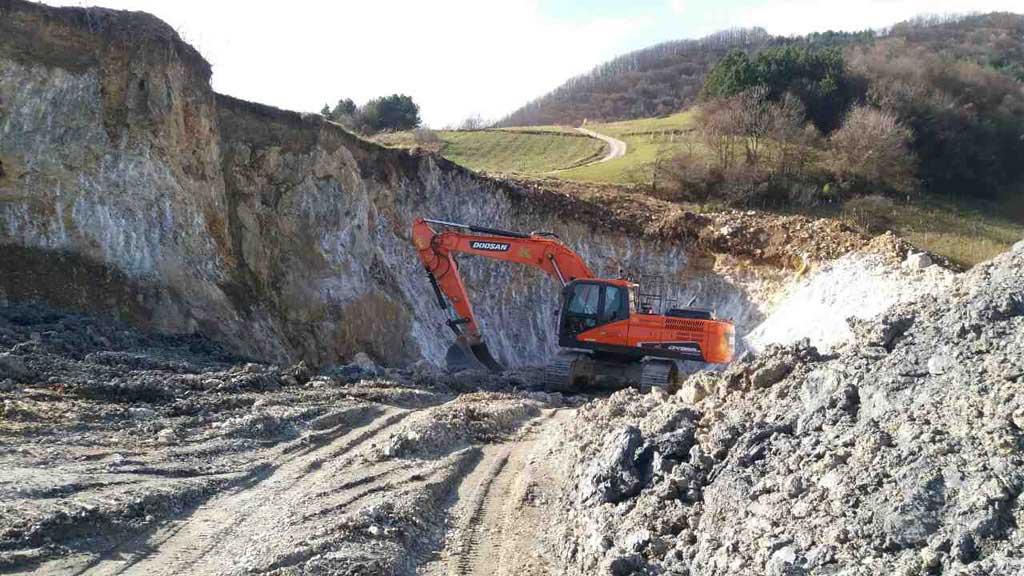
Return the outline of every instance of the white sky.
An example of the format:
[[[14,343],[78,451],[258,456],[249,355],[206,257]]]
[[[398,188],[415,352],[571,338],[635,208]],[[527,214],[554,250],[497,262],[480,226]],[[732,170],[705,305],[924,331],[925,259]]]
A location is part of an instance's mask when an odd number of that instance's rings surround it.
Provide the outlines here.
[[[438,128],[475,114],[493,120],[620,53],[670,39],[698,37],[723,28],[761,26],[775,34],[796,34],[817,30],[878,28],[921,14],[1000,10],[1024,12],[1024,0],[863,0],[859,1],[779,0],[377,0],[362,1],[281,0],[98,0],[94,2],[47,0],[48,5],[93,5],[151,12],[172,25],[213,64],[213,87],[221,93],[297,111],[318,111],[325,103],[351,96],[358,104],[372,97],[396,92],[413,95],[427,124]]]

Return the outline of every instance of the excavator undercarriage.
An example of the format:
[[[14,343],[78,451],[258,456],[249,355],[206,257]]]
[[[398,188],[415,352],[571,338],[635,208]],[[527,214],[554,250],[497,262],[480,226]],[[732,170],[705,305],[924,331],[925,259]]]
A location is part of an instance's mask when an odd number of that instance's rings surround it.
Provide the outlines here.
[[[617,390],[630,385],[636,386],[643,394],[659,387],[672,393],[677,388],[679,375],[678,365],[675,361],[652,358],[640,361],[603,360],[587,352],[570,351],[558,353],[545,369],[543,383],[546,390],[556,392],[571,392],[584,389]]]

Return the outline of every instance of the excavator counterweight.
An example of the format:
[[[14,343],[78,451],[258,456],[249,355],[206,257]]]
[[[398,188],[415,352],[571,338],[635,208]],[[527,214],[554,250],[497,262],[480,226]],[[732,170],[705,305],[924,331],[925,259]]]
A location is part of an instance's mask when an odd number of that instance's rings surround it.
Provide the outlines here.
[[[582,386],[618,388],[633,382],[641,388],[671,387],[677,375],[676,360],[688,360],[712,363],[730,363],[734,350],[734,329],[730,322],[718,320],[708,311],[691,308],[669,310],[666,315],[658,315],[645,308],[638,310],[638,285],[628,280],[597,278],[581,257],[550,233],[525,233],[418,218],[412,226],[413,241],[439,304],[456,338],[445,359],[450,369],[483,368],[494,371],[503,370],[485,343],[455,259],[455,254],[468,254],[518,263],[540,269],[560,284],[562,293],[558,327],[558,345],[565,350],[549,368],[545,378],[547,387],[564,390]],[[447,228],[438,234],[431,224]]]

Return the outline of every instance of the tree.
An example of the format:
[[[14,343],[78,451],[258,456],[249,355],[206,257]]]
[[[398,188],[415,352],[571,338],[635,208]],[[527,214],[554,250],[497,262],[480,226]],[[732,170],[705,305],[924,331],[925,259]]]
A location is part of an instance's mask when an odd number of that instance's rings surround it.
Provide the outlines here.
[[[804,105],[807,119],[813,122],[821,131],[828,132],[836,127],[849,104],[856,95],[856,87],[848,80],[842,51],[837,48],[819,49],[789,45],[780,47],[768,48],[750,57],[744,52],[736,51],[719,61],[709,73],[703,91],[703,96],[707,99],[729,97],[744,93],[763,85],[769,100],[779,102],[788,92],[796,95]]]
[[[487,128],[487,122],[479,115],[472,115],[465,118],[458,126],[457,130],[479,130]]]
[[[948,55],[910,46],[898,41],[884,41],[871,48],[852,52],[850,62],[853,73],[863,77],[869,87],[867,101],[875,107],[892,111],[903,125],[912,130],[914,137],[912,148],[919,162],[918,175],[929,191],[993,198],[1018,185],[1024,176],[1024,95],[1019,82],[991,68],[972,62],[953,59]]]
[[[759,83],[758,74],[750,57],[746,52],[735,50],[718,62],[706,76],[703,94],[709,98],[730,97],[750,89]]]
[[[332,108],[325,104],[321,112],[324,117],[332,121],[343,125],[351,129],[356,129],[356,118],[357,108],[355,102],[350,98],[339,100],[336,105]]]
[[[915,170],[915,160],[909,146],[913,136],[911,131],[899,122],[895,114],[866,106],[857,106],[849,112],[842,127],[830,137],[830,167],[842,189],[856,193],[870,193],[887,192],[910,193],[916,189]]]
[[[330,114],[336,118],[349,117],[353,117],[356,113],[357,107],[354,101],[350,98],[340,99]]]
[[[394,94],[389,96],[375,98],[366,103],[359,111],[360,121],[371,131],[394,130],[399,131],[412,129],[420,125],[419,107],[409,95]]]

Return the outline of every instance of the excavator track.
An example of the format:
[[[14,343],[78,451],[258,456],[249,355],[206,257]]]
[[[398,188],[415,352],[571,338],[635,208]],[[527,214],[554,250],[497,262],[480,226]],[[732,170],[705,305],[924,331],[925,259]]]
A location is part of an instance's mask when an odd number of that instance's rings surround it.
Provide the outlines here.
[[[543,386],[545,390],[553,392],[564,392],[571,391],[573,387],[572,376],[573,364],[582,355],[577,353],[560,353],[555,356],[545,370],[543,377]]]
[[[643,363],[641,375],[640,390],[643,393],[647,393],[656,388],[659,388],[671,392],[676,383],[677,375],[677,368],[675,363],[670,361],[654,360],[648,360]]]

